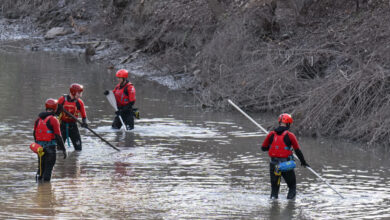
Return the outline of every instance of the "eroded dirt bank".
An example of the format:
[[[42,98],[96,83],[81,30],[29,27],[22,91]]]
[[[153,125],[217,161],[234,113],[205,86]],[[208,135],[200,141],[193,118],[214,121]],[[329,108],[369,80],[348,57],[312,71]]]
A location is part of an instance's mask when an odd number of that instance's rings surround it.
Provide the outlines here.
[[[193,93],[204,107],[221,108],[228,107],[226,99],[231,98],[246,110],[255,111],[293,112],[297,129],[304,134],[315,135],[327,135],[370,143],[390,143],[390,75],[389,71],[390,47],[390,10],[388,1],[354,0],[229,0],[225,1],[211,0],[167,0],[163,1],[137,0],[2,0],[1,7],[2,27],[18,26],[17,30],[30,36],[28,45],[32,50],[65,48],[87,54],[88,59],[106,61],[117,67],[129,65],[146,57],[149,67],[155,69],[154,75],[169,76],[177,82],[179,87]],[[45,34],[54,27],[60,28],[54,37]]]

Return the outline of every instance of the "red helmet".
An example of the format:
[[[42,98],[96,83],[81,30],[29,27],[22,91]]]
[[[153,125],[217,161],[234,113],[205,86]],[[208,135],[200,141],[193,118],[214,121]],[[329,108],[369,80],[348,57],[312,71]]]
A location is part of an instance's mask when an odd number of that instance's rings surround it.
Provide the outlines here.
[[[46,109],[51,109],[55,111],[57,110],[58,105],[58,101],[55,99],[50,98],[46,100],[45,105]]]
[[[83,92],[83,86],[79,84],[75,83],[73,83],[72,85],[71,83],[70,90],[71,95],[75,96],[77,92],[81,92],[79,93]]]
[[[116,72],[116,77],[121,78],[128,78],[129,73],[128,72],[128,71],[124,69],[121,69]]]
[[[290,114],[284,113],[280,115],[278,119],[279,124],[280,123],[291,124],[293,123],[293,120]]]

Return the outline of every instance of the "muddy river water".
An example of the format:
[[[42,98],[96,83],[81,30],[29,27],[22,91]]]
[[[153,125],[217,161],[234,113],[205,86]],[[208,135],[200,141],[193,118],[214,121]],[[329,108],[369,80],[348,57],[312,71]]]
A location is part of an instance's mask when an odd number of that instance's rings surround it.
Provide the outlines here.
[[[291,202],[286,199],[287,187],[283,180],[279,200],[269,200],[270,190],[268,156],[259,149],[265,135],[238,112],[211,112],[200,110],[192,96],[182,94],[138,77],[131,79],[137,91],[137,106],[141,113],[141,119],[136,121],[135,130],[131,132],[114,131],[110,127],[114,112],[102,92],[115,86],[115,77],[106,67],[87,63],[76,55],[36,52],[0,50],[0,219],[7,219],[390,219],[390,171],[389,152],[380,148],[368,151],[365,147],[328,140],[298,137],[303,152],[309,164],[335,188],[347,198],[342,199],[306,169],[300,167],[296,168],[297,182],[297,198]],[[72,147],[68,148],[69,156],[65,161],[59,152],[51,183],[38,184],[34,181],[38,158],[29,150],[29,144],[33,142],[32,130],[34,121],[43,108],[44,101],[49,97],[57,98],[68,92],[69,85],[76,82],[84,85],[85,91],[82,98],[86,106],[90,127],[122,151],[117,152],[94,136],[87,130],[81,129],[83,152],[74,152]],[[251,115],[260,123],[272,124],[273,119],[263,115]]]

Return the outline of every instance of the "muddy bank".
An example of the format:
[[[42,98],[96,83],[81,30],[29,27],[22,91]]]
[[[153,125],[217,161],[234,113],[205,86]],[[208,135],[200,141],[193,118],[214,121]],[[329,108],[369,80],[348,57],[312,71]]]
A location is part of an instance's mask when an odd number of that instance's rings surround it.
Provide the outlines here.
[[[202,106],[219,109],[228,107],[226,99],[230,98],[249,111],[292,112],[300,132],[307,135],[325,135],[370,143],[390,143],[390,96],[390,76],[388,64],[390,60],[389,36],[389,1],[311,0],[241,0],[229,1],[205,0],[193,1],[179,0],[156,1],[140,0],[136,1],[122,0],[103,1],[59,0],[44,1],[4,0],[1,4],[1,16],[10,24],[23,27],[22,33],[28,33],[30,42],[25,46],[34,50],[54,49],[73,50],[84,55],[88,60],[108,62],[110,68],[123,67],[149,69],[155,80],[194,93]],[[60,28],[54,37],[46,35],[53,28]]]

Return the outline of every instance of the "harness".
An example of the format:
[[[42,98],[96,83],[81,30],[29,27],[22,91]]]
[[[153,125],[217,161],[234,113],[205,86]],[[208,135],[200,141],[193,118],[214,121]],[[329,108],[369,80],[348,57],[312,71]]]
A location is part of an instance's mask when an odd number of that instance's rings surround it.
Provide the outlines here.
[[[277,184],[280,185],[281,178],[282,172],[286,172],[294,169],[296,166],[293,156],[292,152],[291,141],[289,137],[288,132],[286,129],[281,135],[278,135],[274,133],[270,136],[270,148],[269,153],[270,159],[270,163],[275,165],[275,169],[274,172],[275,176],[278,176],[278,179]]]
[[[56,146],[57,144],[56,140],[51,140],[53,141],[36,141],[36,143],[40,145],[44,148],[51,146]]]

